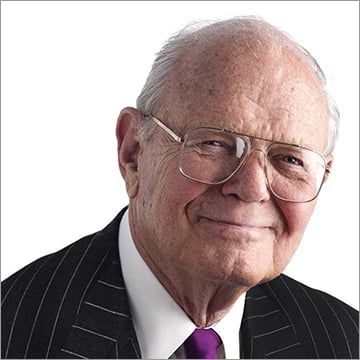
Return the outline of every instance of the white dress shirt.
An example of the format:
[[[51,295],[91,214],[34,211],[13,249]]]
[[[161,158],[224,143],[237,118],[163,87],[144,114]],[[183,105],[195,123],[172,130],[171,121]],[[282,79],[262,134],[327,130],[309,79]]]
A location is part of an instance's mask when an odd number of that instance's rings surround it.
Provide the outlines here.
[[[122,271],[129,299],[131,313],[142,356],[147,359],[163,359],[173,357],[184,357],[181,351],[182,344],[197,327],[182,309],[174,300],[152,272],[140,255],[135,246],[131,236],[128,217],[128,211],[126,211],[121,221],[119,232],[119,246]],[[245,294],[243,294],[224,317],[212,327],[220,336],[223,343],[222,352],[219,356],[230,358],[239,358],[239,334],[244,305]]]

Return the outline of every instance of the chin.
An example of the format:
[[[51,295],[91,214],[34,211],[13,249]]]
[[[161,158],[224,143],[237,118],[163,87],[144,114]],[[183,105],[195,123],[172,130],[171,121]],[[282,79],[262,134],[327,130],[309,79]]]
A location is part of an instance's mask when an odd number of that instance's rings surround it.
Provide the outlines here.
[[[240,287],[249,289],[259,284],[264,282],[269,281],[278,276],[278,274],[274,274],[271,276],[255,270],[251,271],[245,271],[245,269],[241,269],[241,271],[234,271],[234,268],[230,271],[225,271],[217,267],[208,268],[199,272],[200,277],[213,282],[222,283],[225,285],[233,287]]]
[[[230,281],[237,286],[245,287],[247,288],[251,288],[259,284],[264,283],[270,281],[279,276],[281,272],[275,271],[270,272],[258,269],[250,269],[246,271],[245,269],[240,269],[242,270],[232,274]]]

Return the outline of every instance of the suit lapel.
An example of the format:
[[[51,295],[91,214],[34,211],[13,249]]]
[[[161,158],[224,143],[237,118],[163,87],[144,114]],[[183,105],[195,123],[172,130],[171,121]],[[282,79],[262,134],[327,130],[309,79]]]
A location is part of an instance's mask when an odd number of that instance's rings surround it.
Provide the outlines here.
[[[61,350],[60,357],[83,358],[140,358],[140,352],[134,328],[132,322],[126,292],[119,262],[118,247],[118,227],[122,214],[107,229],[100,233],[97,241],[111,244],[105,254],[94,277],[89,284],[89,288],[86,293],[77,311],[77,316],[75,321],[72,326],[68,337],[66,343]]]
[[[242,322],[240,339],[242,352],[241,358],[305,358],[302,345],[299,340],[293,325],[290,319],[284,310],[276,300],[266,284],[255,287],[247,292],[244,314]]]

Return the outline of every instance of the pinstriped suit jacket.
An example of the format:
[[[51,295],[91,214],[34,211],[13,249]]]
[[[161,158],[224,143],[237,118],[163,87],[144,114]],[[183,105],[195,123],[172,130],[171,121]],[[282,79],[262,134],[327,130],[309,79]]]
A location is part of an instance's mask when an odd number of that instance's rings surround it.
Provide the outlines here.
[[[84,238],[56,253],[44,257],[27,266],[3,282],[2,287],[2,358],[140,358],[141,354],[132,322],[120,267],[118,253],[118,228],[124,209],[106,228],[99,232]],[[261,284],[248,291],[239,337],[242,350],[241,358],[358,358],[358,312],[352,308],[327,294],[307,287],[286,276],[282,275],[268,283]]]

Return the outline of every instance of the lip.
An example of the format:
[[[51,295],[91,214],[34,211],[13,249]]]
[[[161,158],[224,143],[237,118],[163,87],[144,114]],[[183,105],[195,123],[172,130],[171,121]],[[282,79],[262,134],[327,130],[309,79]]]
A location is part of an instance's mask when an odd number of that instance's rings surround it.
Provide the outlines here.
[[[232,228],[238,230],[255,231],[257,232],[267,230],[270,228],[269,226],[257,224],[253,222],[247,221],[242,222],[225,219],[210,218],[205,216],[201,216],[200,219],[212,224],[224,227]]]

